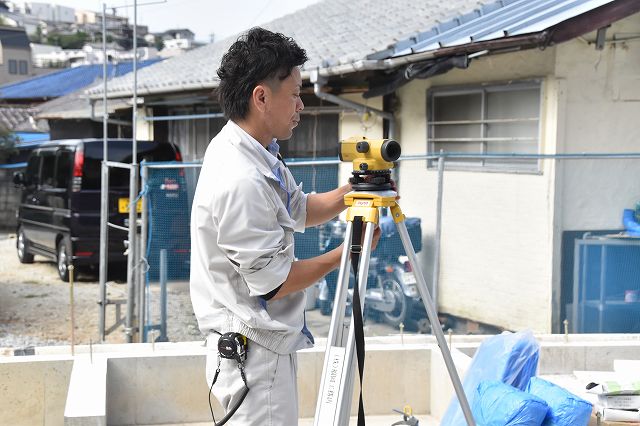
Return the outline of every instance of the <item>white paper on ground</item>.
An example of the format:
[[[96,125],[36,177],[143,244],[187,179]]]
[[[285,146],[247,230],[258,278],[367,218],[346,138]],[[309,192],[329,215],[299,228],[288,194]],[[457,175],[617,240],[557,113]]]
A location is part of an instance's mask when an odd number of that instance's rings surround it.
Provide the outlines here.
[[[606,421],[640,421],[640,412],[637,410],[622,410],[618,409],[604,408],[602,411],[602,419]]]

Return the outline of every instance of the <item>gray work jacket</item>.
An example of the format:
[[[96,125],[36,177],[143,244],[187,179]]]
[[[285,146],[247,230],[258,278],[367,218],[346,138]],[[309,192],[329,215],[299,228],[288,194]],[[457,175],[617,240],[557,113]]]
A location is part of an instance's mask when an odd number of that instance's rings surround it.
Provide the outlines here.
[[[302,332],[304,324],[305,293],[300,291],[266,303],[258,296],[267,294],[282,284],[288,276],[294,257],[294,231],[304,231],[306,218],[306,197],[287,168],[258,142],[230,120],[207,147],[192,206],[191,219],[191,265],[190,286],[192,303],[201,331],[206,334],[214,330],[221,333],[232,331],[241,333],[257,343],[277,353],[286,354],[312,345],[311,340]]]

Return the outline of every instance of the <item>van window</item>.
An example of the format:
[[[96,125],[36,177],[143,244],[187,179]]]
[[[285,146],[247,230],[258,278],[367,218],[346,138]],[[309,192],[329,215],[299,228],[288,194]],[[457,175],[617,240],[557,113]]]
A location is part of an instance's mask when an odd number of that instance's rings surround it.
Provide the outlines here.
[[[35,185],[39,182],[38,178],[40,162],[40,157],[36,155],[32,155],[29,159],[27,165],[25,178],[27,186]]]
[[[55,163],[56,157],[54,151],[42,151],[42,165],[40,171],[40,182],[42,186],[55,187]]]
[[[103,148],[102,143],[84,143],[84,160],[82,189],[100,189],[101,171],[101,166],[103,155]],[[140,162],[144,160],[149,162],[156,161],[175,161],[176,155],[172,145],[165,143],[148,142],[139,141],[137,145],[138,151],[137,161]],[[108,157],[109,161],[127,163],[131,163],[132,157],[131,153],[132,145],[130,141],[116,141],[108,141]],[[127,188],[129,185],[129,172],[127,169],[115,168],[110,168],[109,173],[110,174],[109,185],[112,188]]]
[[[59,150],[56,155],[56,188],[68,188],[69,185],[69,181],[73,166],[73,153],[68,150]]]

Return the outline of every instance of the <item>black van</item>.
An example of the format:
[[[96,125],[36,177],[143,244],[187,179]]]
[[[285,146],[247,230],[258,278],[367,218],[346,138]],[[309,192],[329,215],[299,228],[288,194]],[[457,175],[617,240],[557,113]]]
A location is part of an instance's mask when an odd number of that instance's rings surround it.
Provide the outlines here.
[[[79,140],[61,140],[44,143],[32,151],[29,156],[25,172],[19,172],[14,175],[14,183],[22,188],[21,202],[17,212],[17,254],[21,263],[32,263],[35,254],[42,255],[56,260],[59,276],[64,282],[69,280],[68,265],[96,267],[99,263],[101,185],[101,164],[103,157],[103,139],[83,139]],[[128,226],[129,170],[111,167],[109,181],[108,222],[121,226]],[[169,143],[137,141],[137,161],[182,161],[178,148]],[[128,236],[126,231],[110,228],[109,233],[109,263],[126,263],[124,241]],[[108,140],[108,160],[117,162],[132,163],[132,141],[121,139]]]

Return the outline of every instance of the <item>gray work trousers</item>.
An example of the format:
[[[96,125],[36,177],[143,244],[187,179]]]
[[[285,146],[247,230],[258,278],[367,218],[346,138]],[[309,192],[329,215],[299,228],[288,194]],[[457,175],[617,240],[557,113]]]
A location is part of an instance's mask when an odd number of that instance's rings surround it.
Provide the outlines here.
[[[247,384],[250,389],[246,397],[236,412],[225,426],[296,426],[298,422],[298,401],[296,371],[297,365],[296,354],[281,355],[271,351],[249,340],[245,369]],[[242,393],[244,386],[236,360],[222,359],[219,374],[216,382],[212,389],[212,393],[226,413],[233,407]],[[209,388],[214,377],[218,361],[217,341],[220,335],[210,334],[207,341],[206,378]],[[221,417],[216,416],[216,421],[220,421]]]

